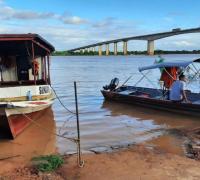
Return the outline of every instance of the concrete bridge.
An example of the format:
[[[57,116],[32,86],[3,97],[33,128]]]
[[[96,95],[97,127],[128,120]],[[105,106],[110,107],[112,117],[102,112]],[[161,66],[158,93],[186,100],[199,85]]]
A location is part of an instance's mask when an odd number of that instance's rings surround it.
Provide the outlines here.
[[[160,39],[168,37],[182,34],[193,33],[199,33],[200,31],[200,27],[198,28],[187,29],[181,30],[180,28],[172,29],[172,31],[159,33],[144,35],[129,37],[123,38],[107,41],[97,43],[72,49],[68,50],[70,52],[74,52],[79,51],[83,52],[87,51],[88,52],[93,51],[93,52],[95,51],[95,47],[98,47],[98,52],[100,57],[102,54],[102,46],[105,45],[106,47],[106,55],[108,56],[110,53],[109,45],[112,44],[114,44],[114,55],[117,55],[118,50],[117,47],[117,43],[122,42],[123,42],[123,51],[124,55],[127,55],[128,51],[128,41],[133,40],[143,40],[147,41],[147,51],[148,55],[154,55],[154,41]]]

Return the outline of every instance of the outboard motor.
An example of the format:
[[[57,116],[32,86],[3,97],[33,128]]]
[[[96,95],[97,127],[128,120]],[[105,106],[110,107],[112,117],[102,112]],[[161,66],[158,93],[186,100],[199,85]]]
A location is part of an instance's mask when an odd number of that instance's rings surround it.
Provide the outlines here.
[[[109,90],[111,91],[115,90],[119,83],[119,79],[117,78],[113,78],[115,79],[112,79],[109,85],[103,86],[104,91],[105,90]]]

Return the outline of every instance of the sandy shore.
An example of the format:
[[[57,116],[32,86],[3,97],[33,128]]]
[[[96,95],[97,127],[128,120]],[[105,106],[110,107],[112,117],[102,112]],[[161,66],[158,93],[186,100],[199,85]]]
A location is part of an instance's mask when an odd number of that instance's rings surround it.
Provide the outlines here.
[[[43,174],[38,172],[31,166],[30,159],[36,156],[56,153],[56,137],[34,126],[30,126],[27,131],[24,131],[23,136],[20,136],[13,141],[1,141],[0,162],[0,180],[41,180],[45,179],[52,180],[63,179],[72,180],[76,179],[85,180],[143,180],[186,179],[193,180],[200,179],[200,161],[186,158],[183,149],[183,141],[191,142],[199,151],[200,147],[198,144],[200,137],[200,128],[194,129],[194,127],[200,127],[191,120],[192,127],[190,124],[186,124],[187,120],[183,119],[188,129],[178,128],[180,129],[173,128],[168,130],[167,133],[157,138],[136,145],[130,146],[126,149],[117,149],[113,152],[96,154],[84,154],[83,157],[85,164],[84,168],[79,168],[77,165],[76,155],[65,157],[65,162],[63,166],[55,172]],[[46,112],[46,116],[42,116],[37,120],[42,126],[46,127],[54,133],[56,129],[52,111],[48,110]],[[197,155],[197,159],[200,159],[200,151]],[[96,143],[96,137],[92,140]],[[105,138],[109,135],[105,134]],[[175,123],[176,121],[171,122]]]
[[[200,179],[200,162],[198,161],[181,156],[169,153],[164,153],[156,149],[147,148],[142,145],[138,145],[128,149],[120,150],[112,153],[92,154],[86,154],[82,156],[85,162],[84,168],[77,167],[76,156],[65,157],[65,163],[57,172],[50,174],[38,174],[27,168],[21,168],[17,170],[13,170],[9,171],[4,169],[4,171],[0,170],[1,177],[7,179],[40,179],[44,178],[53,179],[65,179],[96,180],[108,180],[112,179],[121,180],[135,180],[150,180],[181,179],[190,179],[195,180]],[[17,168],[19,164],[15,164]],[[4,163],[8,162],[7,159]],[[1,168],[3,164],[0,164]]]

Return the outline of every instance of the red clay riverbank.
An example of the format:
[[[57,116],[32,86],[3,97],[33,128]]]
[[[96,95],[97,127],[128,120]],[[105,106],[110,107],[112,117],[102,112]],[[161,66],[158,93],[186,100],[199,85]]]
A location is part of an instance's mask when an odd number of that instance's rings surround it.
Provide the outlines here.
[[[200,179],[200,162],[192,159],[173,154],[160,152],[158,149],[153,149],[145,147],[143,145],[139,145],[123,150],[117,151],[112,153],[94,154],[86,154],[82,156],[85,162],[84,168],[78,168],[76,162],[76,156],[65,157],[65,164],[55,173],[46,175],[38,174],[40,175],[31,174],[30,170],[17,170],[8,172],[3,174],[2,178],[9,179],[19,179],[21,180],[26,179],[41,179],[46,176],[49,179],[67,179],[94,180],[111,180],[109,179],[124,180],[150,180],[181,179],[195,179]]]
[[[30,161],[31,158],[36,156],[54,153],[56,152],[56,140],[55,136],[37,127],[37,126],[32,125],[29,127],[13,141],[4,140],[1,140],[0,145],[0,174],[7,171],[11,170],[11,171],[15,169],[16,167],[19,168]],[[49,131],[56,132],[55,123],[53,116],[52,110],[49,108],[44,111],[45,115],[45,117],[42,113],[37,119],[37,123],[38,123],[43,127],[47,128]]]

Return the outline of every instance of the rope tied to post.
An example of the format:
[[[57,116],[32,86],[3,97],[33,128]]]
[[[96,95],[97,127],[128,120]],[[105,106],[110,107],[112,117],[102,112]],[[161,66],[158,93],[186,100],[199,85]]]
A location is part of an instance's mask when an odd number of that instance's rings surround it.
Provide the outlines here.
[[[63,138],[72,142],[76,144],[77,146],[77,158],[78,166],[82,168],[83,166],[84,168],[84,162],[81,157],[80,139],[80,135],[79,120],[78,103],[77,93],[77,89],[76,82],[74,82],[75,101],[76,109],[76,113],[73,112],[64,106],[64,105],[60,99],[57,95],[54,89],[52,88],[58,99],[65,109],[69,112],[73,114],[70,118],[76,115],[77,119],[77,138],[69,138],[63,135],[61,135],[57,133],[51,131],[41,125],[34,120],[32,119],[27,115],[18,109],[16,107],[16,110],[35,125],[45,131],[53,135],[58,137]],[[9,102],[12,107],[15,107],[15,105],[11,102]]]

